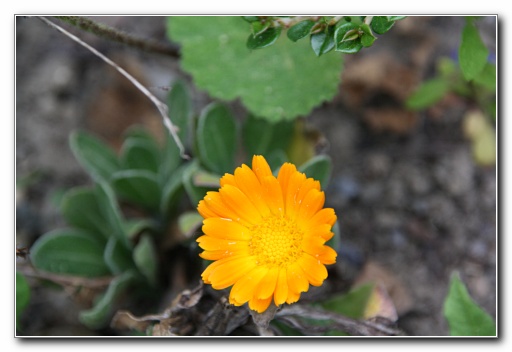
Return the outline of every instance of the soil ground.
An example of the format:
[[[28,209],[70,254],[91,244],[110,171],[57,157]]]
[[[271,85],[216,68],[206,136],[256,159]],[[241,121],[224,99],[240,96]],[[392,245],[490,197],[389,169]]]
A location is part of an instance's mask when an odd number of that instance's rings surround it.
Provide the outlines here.
[[[346,276],[359,280],[379,279],[384,283],[399,312],[398,326],[411,336],[442,336],[448,334],[448,327],[442,313],[451,273],[458,271],[474,300],[496,319],[496,244],[496,166],[479,166],[473,159],[470,142],[463,134],[462,125],[465,114],[473,108],[473,103],[450,96],[434,109],[412,114],[403,111],[403,99],[423,80],[432,76],[438,58],[456,54],[464,19],[460,17],[414,17],[400,22],[371,48],[346,58],[340,93],[332,100],[315,109],[307,119],[309,127],[319,130],[325,137],[322,150],[333,159],[333,171],[327,191],[327,205],[335,208],[340,220],[341,243],[339,268]],[[123,130],[134,123],[143,123],[149,128],[159,128],[153,123],[160,119],[145,97],[132,89],[127,81],[86,50],[36,19],[17,17],[16,22],[16,176],[18,183],[16,209],[16,243],[28,246],[40,235],[63,224],[54,202],[62,192],[70,187],[91,182],[75,160],[68,146],[69,132],[84,127],[118,147]],[[31,319],[23,319],[24,335],[90,335],[76,320],[77,308],[66,292],[48,289],[32,282],[34,286],[29,310]],[[165,100],[166,91],[155,87],[166,87],[177,78],[191,79],[180,70],[178,60],[141,52],[86,34],[74,31],[90,44],[126,68]],[[102,22],[142,36],[165,40],[165,19],[157,17],[101,17]],[[495,40],[495,17],[482,21],[481,28],[485,40],[493,51]],[[203,107],[210,99],[191,85],[196,106]]]

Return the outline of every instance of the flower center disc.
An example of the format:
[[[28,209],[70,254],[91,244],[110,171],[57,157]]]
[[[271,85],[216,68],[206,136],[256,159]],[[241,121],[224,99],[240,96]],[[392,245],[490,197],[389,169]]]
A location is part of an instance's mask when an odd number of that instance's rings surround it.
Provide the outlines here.
[[[300,256],[302,252],[301,244],[303,236],[303,232],[298,227],[296,223],[280,216],[270,215],[259,224],[252,226],[250,229],[253,235],[249,243],[251,254],[256,256],[258,264],[261,265],[284,267],[296,261]]]

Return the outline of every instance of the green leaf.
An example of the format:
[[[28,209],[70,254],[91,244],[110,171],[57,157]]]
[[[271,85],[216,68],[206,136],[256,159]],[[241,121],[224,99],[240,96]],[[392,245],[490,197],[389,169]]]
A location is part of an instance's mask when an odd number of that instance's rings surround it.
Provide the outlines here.
[[[255,22],[260,20],[261,19],[257,16],[242,16],[242,18],[246,21],[250,23]]]
[[[79,320],[90,329],[98,329],[107,327],[116,308],[117,301],[121,295],[125,292],[136,279],[136,274],[132,271],[127,271],[122,274],[111,281],[106,292],[101,296],[95,304],[92,309],[81,311],[79,315]]]
[[[372,46],[374,42],[377,39],[373,36],[369,35],[365,33],[365,34],[362,35],[360,41],[361,39],[361,42],[362,46],[367,47],[368,47]]]
[[[308,42],[302,41],[294,43],[286,38],[280,38],[272,46],[262,50],[249,51],[246,47],[247,24],[238,17],[186,16],[188,17],[171,17],[168,22],[168,33],[171,39],[181,44],[182,64],[183,69],[192,75],[196,86],[207,91],[213,97],[224,100],[233,100],[239,97],[246,108],[255,115],[274,121],[295,118],[301,115],[306,115],[315,107],[337,94],[342,65],[340,55],[327,55],[320,58],[313,56]]]
[[[388,20],[387,16],[374,16],[370,25],[373,31],[377,33],[378,34],[383,34],[385,33],[391,29],[395,22],[392,20]]]
[[[234,160],[236,148],[236,124],[232,115],[225,105],[216,103],[212,103],[203,110],[199,118],[197,132],[197,141],[199,157],[203,165],[215,172],[221,174],[232,171],[234,167]]]
[[[203,217],[196,211],[191,211],[183,213],[179,216],[178,221],[178,225],[181,233],[187,238],[191,238],[194,234],[200,227],[203,221]]]
[[[107,226],[108,235],[115,237],[127,248],[131,248],[131,246],[126,235],[123,223],[124,219],[119,208],[119,205],[112,189],[110,185],[104,182],[100,182],[95,189],[95,193],[98,200],[98,204],[100,211],[105,219]]]
[[[340,52],[347,53],[355,53],[359,51],[363,46],[359,37],[358,33],[360,26],[352,22],[350,22],[342,25],[337,28],[334,35],[335,38],[336,48],[335,50]],[[356,34],[348,35],[351,33],[355,33]]]
[[[124,169],[146,170],[157,174],[161,163],[160,151],[154,140],[146,140],[139,138],[127,138],[123,144],[121,156],[121,162]]]
[[[31,248],[31,257],[33,265],[40,270],[61,274],[74,275],[88,277],[96,277],[109,275],[110,271],[103,259],[104,246],[93,238],[87,231],[72,228],[66,229],[55,230],[45,234],[38,239]]]
[[[171,211],[176,207],[180,195],[183,188],[183,174],[187,167],[187,164],[184,164],[174,171],[167,181],[163,188],[161,202],[160,207],[160,211],[165,217],[169,216]]]
[[[457,274],[452,274],[449,292],[444,303],[444,315],[448,322],[450,329],[451,336],[496,336],[496,326],[491,316],[479,307],[470,296],[465,286],[462,282]]]
[[[284,163],[288,161],[288,157],[287,155],[283,150],[279,149],[275,149],[266,156],[266,159],[274,175],[277,177],[279,169]]]
[[[192,204],[196,206],[204,197],[208,191],[212,190],[212,188],[206,187],[199,187],[194,184],[194,177],[197,172],[200,172],[201,169],[197,160],[197,159],[187,165],[183,173],[182,180],[185,189],[189,197]]]
[[[330,157],[326,155],[317,155],[312,158],[305,163],[300,166],[298,170],[301,172],[305,173],[307,177],[311,177],[320,182],[323,189],[327,187],[332,167],[332,163]]]
[[[408,16],[386,16],[389,22],[390,21],[395,21],[403,19],[407,17]]]
[[[220,180],[221,176],[217,174],[212,173],[199,169],[193,176],[193,184],[196,186],[200,187],[215,188],[219,188],[220,186]]]
[[[30,288],[26,279],[20,272],[16,272],[16,328],[19,329],[19,323],[23,312],[29,304],[30,298]]]
[[[246,43],[247,47],[252,50],[264,48],[274,44],[279,37],[281,32],[281,27],[271,27],[255,35],[251,34],[249,36]]]
[[[68,224],[81,229],[87,230],[88,233],[98,241],[104,241],[109,238],[110,234],[108,223],[98,203],[99,200],[94,189],[83,187],[78,187],[70,190],[65,194],[61,203],[61,211]]]
[[[459,62],[463,75],[466,80],[471,80],[478,76],[485,66],[486,65],[489,52],[482,41],[479,34],[478,30],[472,22],[467,22],[463,30],[461,43],[459,49]]]
[[[374,284],[365,284],[355,288],[345,294],[339,295],[318,304],[325,309],[354,319],[362,319],[364,315],[365,310],[368,300],[369,300],[374,288]]]
[[[113,150],[103,142],[89,134],[79,131],[72,133],[70,137],[70,147],[75,157],[85,170],[92,176],[94,180],[100,181],[103,180],[108,182],[112,174],[116,171],[120,169],[119,161]]]
[[[124,170],[115,173],[112,177],[112,185],[117,194],[123,199],[132,203],[143,207],[154,212],[160,206],[160,201],[161,190],[158,184],[157,176],[153,172],[142,170]]]
[[[133,251],[133,259],[136,265],[139,270],[146,278],[153,287],[157,284],[157,269],[158,265],[157,260],[157,254],[152,238],[148,235],[143,235],[138,243],[135,247]]]
[[[294,130],[294,125],[293,121],[282,121],[274,123],[264,119],[249,115],[249,116],[244,123],[242,131],[243,141],[245,149],[251,161],[253,155],[262,155],[266,158],[272,152],[278,149],[286,150],[291,141]],[[265,134],[261,132],[265,130]]]
[[[335,44],[334,35],[334,26],[329,26],[326,30],[319,33],[312,34],[310,38],[310,43],[313,50],[318,57],[330,51],[334,48]]]
[[[315,24],[315,22],[310,20],[306,20],[299,22],[288,29],[287,34],[288,38],[294,42],[298,41],[298,40],[303,38],[310,34],[311,30]]]
[[[133,267],[133,263],[130,256],[130,252],[115,238],[111,237],[108,242],[105,248],[104,253],[104,261],[114,275],[120,274],[129,269]]]
[[[475,83],[479,84],[483,86],[487,89],[493,92],[497,91],[496,90],[496,65],[495,65],[491,63],[486,63],[486,64],[482,70],[474,79]]]
[[[174,83],[169,93],[167,101],[168,102],[169,116],[173,124],[179,128],[177,134],[180,139],[186,148],[190,148],[192,144],[192,102],[188,90],[184,81],[178,80],[174,82]],[[178,152],[178,158],[179,156],[179,150],[172,139],[168,132],[166,130],[166,134]]]
[[[124,232],[129,239],[132,240],[143,231],[147,230],[152,231],[157,231],[158,226],[156,221],[147,218],[134,218],[130,219],[126,219],[123,223]]]
[[[424,82],[406,101],[406,107],[413,110],[419,110],[427,108],[433,105],[439,101],[449,92],[450,88],[450,82],[445,79],[446,78],[438,77]]]

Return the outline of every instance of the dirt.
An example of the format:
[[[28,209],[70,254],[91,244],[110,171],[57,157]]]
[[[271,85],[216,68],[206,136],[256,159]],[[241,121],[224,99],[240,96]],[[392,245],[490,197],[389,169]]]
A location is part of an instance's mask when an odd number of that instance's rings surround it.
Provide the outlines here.
[[[456,55],[464,19],[460,17],[415,17],[401,21],[371,48],[346,58],[340,93],[332,100],[315,109],[307,119],[308,124],[322,133],[328,142],[322,149],[333,159],[333,172],[327,190],[327,205],[335,208],[339,219],[341,243],[336,271],[346,279],[362,281],[378,279],[384,283],[399,313],[398,326],[411,336],[442,336],[448,334],[448,327],[442,313],[451,273],[459,272],[471,295],[492,317],[496,319],[496,166],[479,166],[473,159],[470,141],[465,138],[462,129],[463,115],[473,107],[472,103],[452,96],[435,108],[415,114],[404,110],[403,101],[421,81],[432,76],[438,57]],[[41,234],[64,224],[56,208],[57,198],[66,189],[91,182],[74,158],[68,146],[69,133],[78,128],[84,128],[103,137],[115,147],[119,146],[123,129],[135,123],[140,123],[157,132],[160,127],[159,118],[146,98],[117,73],[84,49],[35,18],[17,17],[16,22],[16,178],[18,182],[16,209],[16,241],[17,245],[30,246]],[[79,309],[68,293],[43,286],[31,279],[33,292],[22,334],[31,336],[52,335],[89,335],[103,333],[89,331],[79,324],[76,317]],[[145,53],[74,30],[83,39],[139,77],[155,94],[164,99],[170,82],[178,78],[191,79],[179,69],[179,61],[159,55]],[[103,17],[98,20],[139,35],[165,41],[165,19],[158,17]],[[484,20],[481,26],[485,41],[493,48],[495,41],[495,18]],[[195,106],[202,107],[210,99],[191,85]]]

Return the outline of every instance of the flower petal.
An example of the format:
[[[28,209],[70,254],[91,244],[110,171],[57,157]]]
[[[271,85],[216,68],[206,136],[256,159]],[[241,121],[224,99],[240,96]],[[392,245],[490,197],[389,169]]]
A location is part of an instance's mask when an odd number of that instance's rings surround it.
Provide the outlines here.
[[[203,232],[209,236],[214,237],[220,239],[239,240],[243,240],[248,241],[251,237],[251,231],[246,227],[230,219],[221,218],[215,217],[217,218],[209,218],[204,220],[202,228]]]
[[[238,187],[247,197],[251,202],[258,210],[263,217],[268,216],[270,213],[269,207],[264,200],[263,197],[262,187],[260,182],[256,175],[249,167],[244,164],[240,167],[235,170],[235,177],[236,183]]]
[[[286,301],[286,300],[288,296],[288,289],[287,276],[286,269],[280,269],[279,272],[276,288],[274,295],[274,301],[277,307],[278,306]]]
[[[303,219],[308,219],[318,212],[323,207],[325,200],[325,196],[324,192],[314,189],[310,189],[308,193],[306,194],[304,198],[299,198],[303,200],[302,201],[299,208],[298,213],[298,218]]]
[[[269,298],[263,299],[259,299],[255,297],[254,297],[250,300],[249,301],[249,308],[259,313],[261,313],[265,311],[270,305],[272,301],[272,296],[267,297]]]
[[[334,264],[336,261],[337,254],[335,250],[332,248],[328,246],[324,246],[324,250],[318,257],[318,258],[322,264],[331,265],[329,264]]]
[[[251,271],[247,273],[236,282],[233,286],[230,293],[229,299],[231,303],[237,305],[241,305],[252,299],[254,295],[255,289],[263,278],[266,276],[269,270],[266,266],[255,266]]]
[[[262,179],[267,176],[272,176],[272,172],[268,164],[263,156],[259,155],[254,155],[252,161],[252,169],[260,181],[260,183]]]
[[[195,240],[199,243],[199,247],[205,250],[213,251],[216,250],[221,250],[230,251],[243,249],[248,247],[248,241],[238,241],[226,239],[220,239],[205,235],[204,235]]]
[[[298,294],[302,292],[307,292],[309,288],[309,283],[304,272],[300,266],[296,262],[287,268],[287,272],[288,282],[289,291],[291,291]]]
[[[204,200],[201,200],[198,205],[197,209],[201,216],[206,219],[209,218],[213,217],[217,217],[218,215],[209,208]]]
[[[327,277],[328,275],[327,270],[323,264],[317,259],[306,253],[303,254],[303,255],[297,262],[303,270],[310,284],[314,286],[320,286]]]
[[[209,265],[202,274],[202,277],[205,283],[210,283],[214,289],[220,290],[235,284],[241,277],[245,275],[255,267],[257,266],[255,258],[244,255],[234,256],[219,260]]]
[[[206,250],[199,254],[200,257],[207,260],[213,260],[213,261],[231,257],[243,255],[247,257],[250,256],[250,252],[249,247],[235,250],[220,250],[206,251]]]
[[[263,198],[274,215],[284,215],[284,201],[281,188],[275,177],[271,176],[267,176],[262,179],[262,192]]]
[[[254,297],[258,299],[266,299],[270,297],[274,294],[279,274],[279,267],[273,267],[269,269],[269,270],[266,276],[260,281],[258,286],[255,288],[255,292]]]
[[[235,186],[236,186],[236,183],[234,175],[227,173],[225,175],[221,177],[220,182],[220,186],[222,187],[227,184],[229,184]]]
[[[206,195],[204,199],[205,204],[209,210],[217,215],[216,217],[235,220],[245,226],[250,226],[252,224],[243,219],[229,206],[225,204],[219,192],[209,191]]]
[[[309,219],[298,219],[298,222],[306,229],[313,229],[320,225],[328,224],[332,227],[336,222],[337,218],[335,214],[334,209],[330,208],[325,208],[320,210],[314,215]]]
[[[238,215],[237,219],[239,218],[244,220],[244,222],[251,224],[258,224],[261,220],[261,215],[258,211],[243,192],[238,188],[234,186],[230,185],[226,185],[219,190],[220,194],[224,203],[229,205],[230,208]]]

